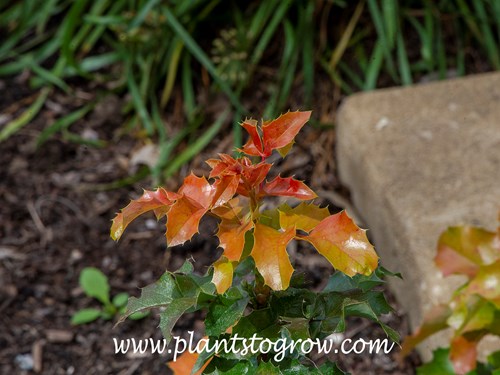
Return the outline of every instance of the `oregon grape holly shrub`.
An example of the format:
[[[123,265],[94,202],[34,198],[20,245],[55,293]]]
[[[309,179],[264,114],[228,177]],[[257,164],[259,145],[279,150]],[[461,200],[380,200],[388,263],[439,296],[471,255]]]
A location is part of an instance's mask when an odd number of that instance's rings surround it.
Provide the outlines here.
[[[131,297],[122,320],[135,313],[160,307],[160,328],[166,340],[171,340],[173,327],[183,314],[200,310],[206,311],[205,333],[209,341],[226,338],[237,333],[240,338],[249,338],[253,335],[271,340],[322,339],[334,332],[343,332],[346,327],[345,317],[358,316],[378,322],[392,341],[398,341],[398,334],[379,320],[380,315],[393,311],[378,287],[384,282],[381,277],[391,273],[378,267],[378,257],[365,232],[357,226],[345,211],[333,215],[311,202],[317,196],[303,181],[278,175],[270,179],[272,164],[267,160],[275,150],[284,158],[293,145],[295,137],[309,119],[311,112],[289,112],[274,120],[261,123],[247,118],[241,125],[249,134],[249,140],[239,151],[238,159],[224,153],[206,161],[211,169],[208,179],[191,174],[185,178],[181,187],[175,192],[160,187],[154,191],[145,191],[139,199],[131,201],[113,220],[110,237],[118,241],[129,223],[144,212],[153,211],[158,220],[166,217],[166,240],[168,247],[180,245],[189,240],[197,233],[200,220],[207,214],[219,220],[217,235],[223,253],[204,276],[195,274],[191,263],[187,261],[177,272],[165,272],[157,282],[144,288],[139,298]],[[192,372],[227,374],[245,373],[294,374],[343,374],[335,365],[329,362],[317,367],[305,354],[293,351],[278,363],[270,354],[254,354],[216,353],[206,351],[183,364],[182,356],[176,364],[177,370],[188,363]],[[335,269],[323,290],[314,292],[305,287],[304,277],[295,273],[286,248],[294,240],[310,243]],[[273,209],[266,209],[263,204],[267,197],[287,197],[301,204],[283,204]],[[190,373],[185,369],[176,373]]]
[[[464,226],[448,228],[439,238],[435,263],[444,276],[455,275],[464,275],[467,281],[456,290],[448,303],[436,306],[428,312],[421,327],[413,335],[406,338],[403,344],[401,353],[404,357],[418,344],[428,337],[439,331],[451,328],[453,332],[449,347],[435,350],[433,360],[417,370],[418,375],[489,375],[500,374],[500,350],[491,354],[486,363],[477,363],[477,345],[487,335],[500,336],[500,226],[496,233],[478,227]]]

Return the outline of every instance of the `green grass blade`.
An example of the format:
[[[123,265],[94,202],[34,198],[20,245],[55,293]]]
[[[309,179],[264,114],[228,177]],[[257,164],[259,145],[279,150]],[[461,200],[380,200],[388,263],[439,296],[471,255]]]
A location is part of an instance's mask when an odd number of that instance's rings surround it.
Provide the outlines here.
[[[361,0],[356,7],[355,11],[343,33],[336,45],[336,46],[331,56],[329,64],[330,66],[330,70],[334,71],[338,63],[341,59],[350,41],[355,28],[358,22],[363,11],[365,2]]]
[[[397,38],[397,42],[398,62],[400,72],[403,85],[412,85],[412,80],[411,69],[409,63],[403,37],[400,33]]]
[[[170,98],[174,85],[177,74],[180,59],[184,45],[180,39],[175,39],[171,45],[172,49],[168,61],[168,69],[164,86],[161,97],[160,106],[161,108],[165,108]]]
[[[38,113],[42,107],[46,100],[50,91],[50,86],[42,89],[36,100],[32,104],[22,115],[6,124],[0,131],[0,142],[4,141],[12,135],[30,122]]]
[[[139,11],[136,16],[130,23],[126,31],[130,31],[135,28],[141,25],[144,21],[146,17],[153,7],[158,4],[161,0],[149,0],[144,4],[142,5]]]
[[[42,84],[48,84],[46,83],[52,84],[58,87],[65,92],[68,93],[71,91],[71,88],[60,78],[51,72],[45,69],[33,61],[30,65],[31,70],[39,77]]]
[[[199,137],[196,141],[191,144],[172,161],[165,170],[163,175],[165,179],[169,178],[172,175],[183,165],[187,163],[195,156],[200,153],[203,149],[215,136],[219,131],[224,123],[230,111],[226,109],[205,133]]]
[[[315,6],[315,2],[309,2],[304,13],[303,21],[304,29],[302,35],[303,35],[302,64],[302,69],[304,77],[304,100],[306,108],[311,108],[314,88],[314,31],[314,18],[313,20]]]
[[[144,102],[140,95],[138,87],[133,77],[133,70],[130,63],[128,63],[127,76],[127,83],[129,91],[132,97],[132,102],[143,125],[146,131],[149,136],[153,135],[154,129],[150,116],[147,110]]]
[[[381,48],[386,61],[388,74],[389,73],[395,82],[399,81],[395,71],[394,64],[391,54],[393,46],[387,34],[385,29],[383,17],[376,0],[367,0],[370,13],[374,24],[377,31],[378,38],[377,43]],[[377,71],[378,69],[377,63],[374,63],[374,68],[369,68],[370,71]],[[392,0],[385,0],[390,1]],[[378,77],[378,71],[377,74]]]
[[[375,89],[380,72],[383,60],[384,60],[384,48],[380,39],[376,43],[370,60],[371,62],[368,67],[366,74],[364,86],[364,90],[366,91]]]
[[[48,140],[52,136],[56,133],[64,129],[66,129],[78,120],[84,117],[90,110],[94,108],[95,104],[96,103],[92,102],[77,110],[57,120],[42,131],[37,140],[36,147],[38,148]]]
[[[202,64],[222,90],[227,95],[233,106],[244,112],[245,112],[244,108],[236,95],[227,83],[221,79],[216,69],[206,54],[186,30],[179,22],[172,12],[168,8],[164,8],[162,13],[166,16],[167,21],[174,31],[184,43],[186,47],[201,64]]]

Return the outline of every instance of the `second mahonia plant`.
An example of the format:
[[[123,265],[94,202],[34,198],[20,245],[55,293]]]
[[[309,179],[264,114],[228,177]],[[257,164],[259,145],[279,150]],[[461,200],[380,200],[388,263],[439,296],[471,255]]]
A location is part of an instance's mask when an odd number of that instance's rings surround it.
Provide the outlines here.
[[[247,257],[251,256],[266,285],[275,290],[287,289],[294,270],[286,251],[287,244],[294,239],[309,242],[338,270],[350,276],[357,274],[369,275],[377,268],[378,258],[364,231],[358,227],[345,212],[330,215],[328,209],[306,202],[318,197],[305,183],[290,177],[277,176],[269,180],[268,175],[273,165],[266,161],[275,149],[284,157],[293,145],[295,137],[309,119],[311,112],[289,112],[272,121],[264,121],[260,127],[256,120],[245,120],[242,125],[250,135],[249,141],[238,151],[247,155],[236,159],[226,154],[219,154],[219,158],[206,160],[211,169],[208,179],[190,174],[176,193],[160,187],[155,191],[145,191],[139,199],[133,201],[114,218],[110,236],[117,241],[130,222],[143,213],[153,210],[158,220],[166,215],[166,240],[169,247],[179,245],[191,239],[198,230],[199,222],[204,215],[210,214],[220,220],[217,234],[223,254],[214,264],[213,281],[219,294],[231,287],[235,266]],[[269,196],[277,196],[295,198],[304,202],[294,208],[284,204],[272,210],[261,210],[263,199]],[[244,252],[249,242],[253,243],[248,252]]]

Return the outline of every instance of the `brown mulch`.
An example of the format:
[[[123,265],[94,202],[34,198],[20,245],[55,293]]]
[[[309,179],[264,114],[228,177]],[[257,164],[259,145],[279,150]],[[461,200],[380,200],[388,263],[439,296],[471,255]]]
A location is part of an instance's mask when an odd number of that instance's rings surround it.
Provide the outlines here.
[[[166,269],[175,270],[188,258],[192,258],[198,271],[203,272],[220,253],[213,239],[200,235],[183,248],[165,249],[162,225],[149,216],[137,219],[118,244],[109,239],[110,221],[117,210],[126,205],[129,199],[138,196],[143,188],[152,188],[150,180],[109,191],[89,189],[90,185],[115,181],[126,176],[138,167],[129,162],[141,141],[136,137],[120,134],[124,120],[120,114],[123,103],[119,97],[107,97],[96,111],[71,127],[72,131],[85,137],[95,137],[108,142],[108,146],[99,149],[66,141],[58,134],[37,151],[35,142],[42,129],[81,100],[85,100],[85,95],[75,95],[76,99],[52,92],[49,101],[35,121],[19,131],[0,146],[0,374],[154,374],[167,372],[165,364],[167,357],[114,354],[113,338],[161,338],[157,317],[153,315],[141,321],[127,321],[115,327],[114,322],[102,320],[76,327],[70,325],[71,316],[81,308],[100,306],[95,300],[86,297],[78,285],[79,272],[85,267],[93,266],[102,270],[109,278],[113,295],[121,291],[137,296],[138,289],[156,280]],[[299,137],[293,155],[280,166],[283,175],[293,175],[309,182],[313,189],[342,191],[335,174],[335,134],[333,130],[317,129],[310,127]],[[416,358],[412,357],[400,368],[395,360],[396,349],[390,355],[338,356],[342,368],[356,374],[412,374]],[[29,104],[30,90],[14,82],[1,82],[8,93],[0,103],[0,114],[17,114]],[[318,285],[332,269],[319,256],[305,255],[292,250],[296,265],[306,272]],[[386,337],[377,325],[369,322],[353,320],[344,336],[354,338],[381,338]],[[396,311],[383,318],[386,323],[404,335],[408,329],[407,319],[388,292]],[[231,152],[231,135],[227,131],[212,142],[211,152]],[[182,336],[190,328],[199,328],[198,316],[191,315],[180,321],[174,333]],[[190,164],[195,172],[203,172],[202,161],[209,155],[200,154]],[[191,168],[183,168],[180,174],[169,182],[174,189]],[[317,202],[330,205],[332,210],[339,209],[330,201],[324,199]],[[212,222],[204,222],[208,231],[215,229]]]

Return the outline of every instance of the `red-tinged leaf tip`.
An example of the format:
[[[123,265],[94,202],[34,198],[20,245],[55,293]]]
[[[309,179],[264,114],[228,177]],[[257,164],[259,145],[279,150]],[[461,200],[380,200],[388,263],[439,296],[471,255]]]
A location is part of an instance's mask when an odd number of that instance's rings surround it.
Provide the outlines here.
[[[240,221],[236,218],[229,219],[222,219],[219,225],[217,236],[220,242],[219,246],[224,249],[223,255],[231,261],[239,261],[243,252],[245,241],[245,235],[247,231],[251,230],[253,226],[253,223],[248,216],[246,219]]]
[[[197,362],[199,355],[197,352],[192,352],[189,350],[185,350],[175,361],[171,361],[167,363],[168,367],[173,371],[173,375],[181,375],[192,374],[192,370]],[[214,357],[210,357],[204,365],[200,368],[201,369],[192,375],[201,375],[210,362]]]
[[[295,137],[301,129],[310,118],[312,111],[301,112],[297,111],[298,112],[287,112],[276,119],[266,124],[262,127],[264,146],[264,151],[285,148],[293,142]]]
[[[453,365],[453,367],[457,375],[464,375],[476,368],[477,360],[477,341],[468,341],[464,336],[459,336],[452,339],[450,346],[450,359]]]
[[[155,191],[150,191],[144,190],[142,196],[135,200],[131,200],[131,202],[116,215],[112,222],[110,233],[112,239],[117,240],[119,239],[130,222],[142,214],[152,210],[159,212],[167,212],[170,207],[178,197],[177,193],[169,192],[162,188],[159,188]]]
[[[303,200],[310,200],[316,198],[317,196],[308,186],[301,181],[293,179],[292,177],[283,178],[278,175],[275,179],[270,182],[266,182],[263,187],[263,191],[268,195],[273,196],[285,196],[292,197]]]
[[[486,264],[490,264],[500,258],[500,245],[495,245],[496,234],[480,228],[470,227],[450,227],[441,235],[438,241],[437,254],[435,258],[435,263],[445,276],[452,274],[464,274],[471,278],[475,276],[481,266]]]
[[[191,239],[194,234],[198,232],[199,223],[204,214],[207,212],[208,208],[202,207],[196,202],[185,196],[181,196],[172,206],[167,214],[166,233],[167,245],[171,247],[179,245]]]
[[[293,271],[294,270],[290,262],[286,249],[287,244],[292,240],[295,234],[295,228],[290,228],[283,232],[277,230],[262,224],[256,222],[254,233],[254,244],[251,253],[258,270],[263,277],[266,284],[274,290],[284,290],[288,288]]]
[[[326,257],[333,267],[349,276],[353,276],[358,273],[366,275],[370,275],[376,268],[378,264],[378,257],[373,247],[366,236],[366,231],[358,227],[346,213],[347,212],[343,211],[337,214],[332,215],[324,219],[312,230],[308,236],[304,236],[299,238],[309,242],[317,249],[319,253]]]
[[[227,259],[223,256],[213,264],[214,270],[212,281],[215,285],[216,289],[219,294],[223,294],[225,291],[231,287],[233,278],[233,267],[232,262]]]
[[[233,198],[236,193],[239,183],[240,177],[236,175],[229,175],[223,177],[219,179],[214,183],[213,187],[215,187],[215,192],[212,199],[211,207],[217,207],[223,205]]]
[[[283,205],[279,207],[279,215],[280,227],[284,229],[291,227],[304,231],[308,233],[316,227],[319,223],[330,215],[328,208],[320,208],[319,206],[303,202],[294,208],[292,208],[287,205]]]
[[[185,178],[183,184],[179,189],[179,194],[187,197],[197,204],[199,207],[208,208],[210,207],[216,189],[208,182],[204,176],[198,177],[192,173]]]

